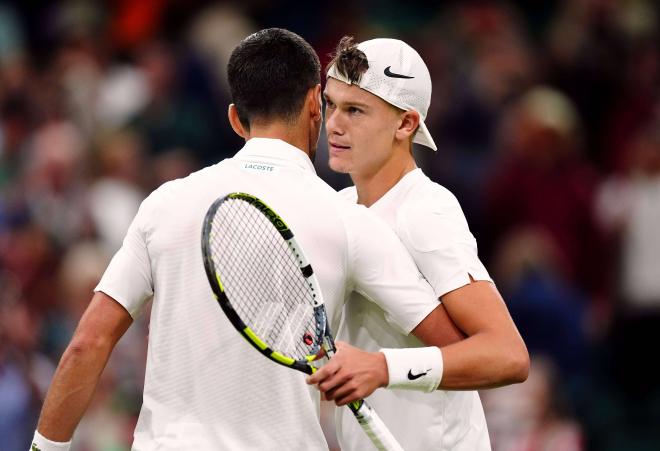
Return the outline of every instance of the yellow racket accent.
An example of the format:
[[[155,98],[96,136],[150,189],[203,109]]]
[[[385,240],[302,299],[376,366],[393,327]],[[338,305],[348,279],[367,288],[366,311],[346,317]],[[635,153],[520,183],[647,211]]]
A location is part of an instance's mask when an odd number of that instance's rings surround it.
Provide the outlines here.
[[[216,277],[218,285],[221,291],[224,292],[225,290],[219,275],[216,271]]]
[[[244,327],[246,328],[242,331],[250,338],[250,340],[258,346],[261,350],[265,350],[268,346],[248,327]]]
[[[364,402],[363,400],[358,400],[350,403],[351,407],[355,410],[357,410],[361,407]]]
[[[262,212],[271,222],[280,233],[288,233],[289,237],[285,237],[286,240],[292,236],[288,226],[280,216],[276,213],[265,203],[260,199],[250,194],[238,192],[229,194],[227,197],[234,199],[240,199],[248,201]]]
[[[272,352],[271,355],[272,358],[281,363],[289,366],[296,362],[295,361],[295,360],[289,357],[287,357],[277,352]]]

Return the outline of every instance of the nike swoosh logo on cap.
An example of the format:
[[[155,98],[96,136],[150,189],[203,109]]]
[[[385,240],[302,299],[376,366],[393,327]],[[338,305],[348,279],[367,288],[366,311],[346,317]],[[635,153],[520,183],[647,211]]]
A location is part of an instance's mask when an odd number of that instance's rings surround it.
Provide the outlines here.
[[[415,78],[412,76],[408,76],[395,73],[391,72],[390,68],[392,67],[390,66],[389,66],[385,68],[384,73],[387,76],[393,78],[411,79]]]

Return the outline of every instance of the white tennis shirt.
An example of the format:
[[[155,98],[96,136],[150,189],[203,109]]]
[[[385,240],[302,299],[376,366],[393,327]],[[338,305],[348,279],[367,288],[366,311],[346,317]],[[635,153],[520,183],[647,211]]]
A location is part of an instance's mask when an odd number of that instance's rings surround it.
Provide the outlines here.
[[[280,140],[253,138],[234,157],[162,186],[145,199],[128,231],[122,246],[113,259],[96,289],[118,301],[134,318],[153,297],[151,313],[144,395],[133,446],[135,450],[308,450],[328,449],[319,424],[319,393],[304,383],[304,374],[278,365],[261,355],[238,334],[216,303],[204,272],[201,249],[201,229],[206,210],[215,199],[236,190],[259,196],[288,223],[305,251],[317,275],[325,301],[331,327],[336,331],[344,302],[355,289],[387,311],[393,328],[408,334],[437,304],[437,299],[418,271],[402,244],[386,224],[362,207],[352,205],[316,176],[312,163],[304,152]]]
[[[413,258],[419,270],[432,286],[437,298],[469,283],[469,274],[476,280],[491,280],[487,271],[478,258],[477,245],[457,200],[447,189],[433,182],[418,168],[407,174],[369,209],[387,222],[400,238]],[[490,443],[481,401],[476,391],[436,391],[432,393],[378,389],[367,399],[406,451],[450,450],[455,451],[479,451],[490,450]],[[412,335],[403,334],[391,326],[382,308],[354,293],[345,306],[345,315],[337,337],[369,352],[385,348],[419,347],[424,345]],[[336,409],[336,418],[338,437],[343,451],[374,450],[373,445],[361,435],[350,414],[343,409]],[[354,186],[340,192],[344,197],[353,203],[357,202],[357,193]]]

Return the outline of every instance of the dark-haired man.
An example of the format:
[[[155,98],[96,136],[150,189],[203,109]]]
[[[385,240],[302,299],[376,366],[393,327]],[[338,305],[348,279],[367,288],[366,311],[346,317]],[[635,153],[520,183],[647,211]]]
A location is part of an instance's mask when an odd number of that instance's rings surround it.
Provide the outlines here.
[[[431,285],[454,322],[469,338],[443,348],[423,347],[419,340],[392,327],[382,309],[355,292],[345,306],[344,323],[338,337],[372,353],[341,344],[340,350],[331,361],[308,380],[340,405],[373,393],[368,399],[405,450],[447,450],[482,451],[491,449],[482,407],[476,391],[466,391],[524,381],[527,376],[529,359],[526,348],[497,290],[477,255],[477,246],[456,198],[444,188],[428,179],[416,165],[412,153],[412,142],[437,150],[424,121],[431,100],[431,79],[427,67],[417,52],[402,41],[391,39],[375,39],[355,45],[350,38],[343,38],[329,67],[324,95],[326,100],[326,127],[329,149],[329,166],[336,171],[350,174],[355,186],[341,192],[351,202],[364,205],[387,222],[401,239],[422,274]],[[337,412],[337,428],[342,450],[373,450],[340,408]],[[385,369],[379,361],[384,358],[387,363]],[[373,391],[382,385],[390,389]]]
[[[111,262],[60,363],[46,398],[32,450],[67,450],[75,428],[90,401],[100,375],[115,344],[143,308],[153,297],[143,403],[132,449],[139,450],[309,450],[328,449],[318,422],[318,394],[305,385],[302,375],[267,361],[239,336],[216,305],[204,273],[200,243],[201,229],[206,209],[218,197],[233,191],[245,191],[262,198],[287,220],[314,265],[325,300],[331,326],[337,325],[345,294],[357,289],[387,311],[393,324],[407,334],[413,329],[423,340],[436,343],[459,339],[429,286],[422,279],[405,249],[387,226],[364,210],[348,203],[316,176],[312,164],[321,125],[320,66],[314,50],[299,36],[281,29],[266,29],[247,37],[232,53],[227,70],[233,103],[227,112],[233,128],[247,143],[234,157],[159,187],[143,202],[120,249]]]

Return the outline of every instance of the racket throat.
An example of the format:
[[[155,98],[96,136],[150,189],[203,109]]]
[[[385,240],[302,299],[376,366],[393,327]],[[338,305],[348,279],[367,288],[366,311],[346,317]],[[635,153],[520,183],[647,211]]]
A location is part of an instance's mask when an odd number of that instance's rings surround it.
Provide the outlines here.
[[[331,336],[325,335],[322,342],[322,348],[325,353],[326,357],[329,359],[336,353],[336,349],[333,338]]]

